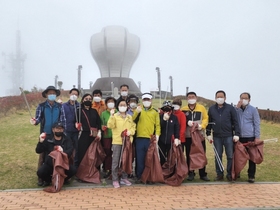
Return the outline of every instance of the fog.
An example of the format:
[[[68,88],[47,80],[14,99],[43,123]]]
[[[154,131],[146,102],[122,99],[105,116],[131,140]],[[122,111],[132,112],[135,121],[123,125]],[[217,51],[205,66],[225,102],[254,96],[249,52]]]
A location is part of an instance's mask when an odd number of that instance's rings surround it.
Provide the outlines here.
[[[44,89],[49,85],[54,85],[54,79],[57,74],[59,81],[63,81],[62,89],[70,89],[73,85],[77,85],[77,71],[78,65],[82,65],[82,88],[89,88],[89,83],[100,77],[99,70],[91,55],[89,45],[91,36],[109,25],[119,25],[127,28],[129,32],[138,36],[141,42],[140,53],[132,68],[130,76],[136,82],[141,81],[142,92],[153,90],[157,87],[157,78],[156,67],[161,68],[161,76],[162,90],[170,91],[169,82],[169,76],[173,77],[173,87],[174,95],[181,95],[186,93],[186,87],[203,97],[213,99],[217,90],[224,90],[227,94],[227,103],[237,103],[241,92],[250,92],[252,97],[251,104],[262,109],[280,110],[279,89],[280,67],[280,1],[264,0],[245,1],[241,0],[230,1],[218,0],[214,1],[190,0],[143,0],[139,1],[123,0],[81,0],[77,1],[65,0],[0,0],[0,64],[1,68],[0,81],[0,96],[9,95],[16,79],[12,73],[11,56],[16,56],[16,32],[20,30],[21,44],[21,51],[24,59],[24,90],[30,90],[34,87]]]

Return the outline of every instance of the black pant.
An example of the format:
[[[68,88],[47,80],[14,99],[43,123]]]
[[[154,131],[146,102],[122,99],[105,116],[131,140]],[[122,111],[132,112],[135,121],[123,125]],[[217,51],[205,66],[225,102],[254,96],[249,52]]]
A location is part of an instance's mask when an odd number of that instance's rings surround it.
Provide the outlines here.
[[[43,181],[47,182],[51,182],[52,178],[53,170],[53,161],[51,157],[49,156],[47,156],[45,161],[42,166],[38,169],[37,173],[38,177],[42,179]],[[65,174],[68,176],[64,179],[66,180],[70,179],[76,173],[76,169],[73,165],[69,165],[69,170],[65,170]]]
[[[186,141],[183,143],[182,144],[183,152],[185,147],[186,149],[186,158],[188,166],[189,168],[190,162],[190,155],[192,140],[191,138],[186,138]],[[201,178],[205,176],[207,176],[206,169],[206,167],[202,167],[204,168],[199,169],[199,174]],[[205,152],[206,152],[206,147],[205,140],[201,142]],[[194,173],[194,170],[190,171],[189,169],[189,174],[192,173]]]
[[[160,160],[161,165],[163,165],[167,160],[169,152],[171,148],[171,144],[165,144],[159,141],[158,144],[159,148]]]
[[[255,178],[256,169],[256,165],[253,161],[249,160],[249,167],[247,173],[248,171],[248,177],[251,178]],[[245,143],[254,141],[255,139],[255,137],[252,137],[248,138],[241,138],[238,140],[242,143]],[[246,149],[248,150],[247,147]]]

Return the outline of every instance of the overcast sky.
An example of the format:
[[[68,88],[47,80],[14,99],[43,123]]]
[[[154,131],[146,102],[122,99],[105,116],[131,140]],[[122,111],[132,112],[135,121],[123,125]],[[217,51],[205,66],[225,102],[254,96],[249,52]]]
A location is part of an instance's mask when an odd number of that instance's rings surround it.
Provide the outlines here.
[[[89,45],[91,36],[109,25],[119,25],[127,28],[129,32],[140,37],[141,46],[139,55],[132,68],[130,76],[135,82],[142,81],[142,92],[149,91],[157,87],[157,76],[155,68],[159,66],[161,70],[162,90],[170,90],[170,85],[169,75],[173,76],[174,90],[174,95],[185,94],[187,85],[192,91],[205,98],[214,99],[216,91],[222,89],[227,93],[227,102],[237,103],[240,93],[246,91],[251,93],[252,97],[251,104],[260,108],[267,109],[280,110],[279,90],[280,66],[280,1],[274,0],[242,0],[238,1],[210,0],[143,0],[139,1],[125,0],[14,0],[0,0],[0,63],[1,67],[0,82],[0,96],[4,96],[11,87],[12,80],[9,61],[2,53],[8,54],[15,53],[16,45],[16,31],[21,30],[21,51],[26,54],[25,67],[25,80],[24,89],[30,90],[34,86],[45,89],[48,85],[53,85],[55,74],[63,82],[63,89],[71,89],[73,84],[77,85],[77,71],[78,65],[82,65],[82,88],[88,88],[90,80],[94,82],[100,75],[99,70],[90,52]]]

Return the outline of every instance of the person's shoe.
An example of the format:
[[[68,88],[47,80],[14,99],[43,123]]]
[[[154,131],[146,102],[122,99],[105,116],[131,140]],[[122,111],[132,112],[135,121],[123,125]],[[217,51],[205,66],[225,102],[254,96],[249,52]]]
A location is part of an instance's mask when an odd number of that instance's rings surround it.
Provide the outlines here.
[[[120,182],[120,184],[128,186],[132,185],[131,184],[131,182],[127,179],[121,179]]]
[[[136,179],[135,184],[145,184],[140,180],[142,179]]]
[[[231,176],[229,175],[226,176],[226,177],[229,182],[232,182],[233,180]]]
[[[191,174],[190,172],[187,178],[188,181],[190,181],[194,180],[195,173],[191,172]]]
[[[156,182],[148,181],[145,183],[149,185],[154,185],[155,183]]]
[[[207,175],[203,177],[200,177],[201,180],[206,181],[210,181],[210,180],[207,176]]]
[[[42,186],[43,184],[43,180],[39,178],[37,184],[38,186]]]
[[[248,182],[250,183],[254,183],[255,181],[255,179],[251,177],[249,177]]]
[[[134,177],[134,175],[133,174],[129,174],[128,177],[128,178],[133,179]]]
[[[120,188],[120,185],[118,181],[113,181],[113,187],[116,188]]]
[[[69,185],[70,184],[70,180],[64,180],[64,185]]]
[[[105,177],[105,179],[110,177],[111,173],[110,169],[109,171],[108,169],[103,177],[104,179]]]
[[[219,175],[213,180],[216,181],[221,181],[225,178],[224,177],[223,175]]]
[[[237,176],[237,178],[238,178],[242,177],[240,175],[240,172]]]
[[[42,185],[43,187],[51,185],[50,184],[50,182],[48,182],[44,181]]]

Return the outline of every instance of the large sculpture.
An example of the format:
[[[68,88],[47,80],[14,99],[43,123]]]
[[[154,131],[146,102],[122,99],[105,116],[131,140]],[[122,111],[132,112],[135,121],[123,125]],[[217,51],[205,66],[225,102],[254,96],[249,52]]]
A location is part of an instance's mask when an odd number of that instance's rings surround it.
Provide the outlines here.
[[[101,89],[104,94],[108,95],[112,94],[112,84],[114,87],[118,87],[122,84],[128,84],[130,88],[130,93],[140,94],[141,92],[133,80],[129,77],[131,69],[134,63],[138,56],[140,48],[140,40],[138,36],[129,33],[127,29],[121,26],[107,26],[99,33],[95,34],[91,37],[90,44],[91,53],[99,68],[100,72],[101,78],[97,79],[91,89]]]

